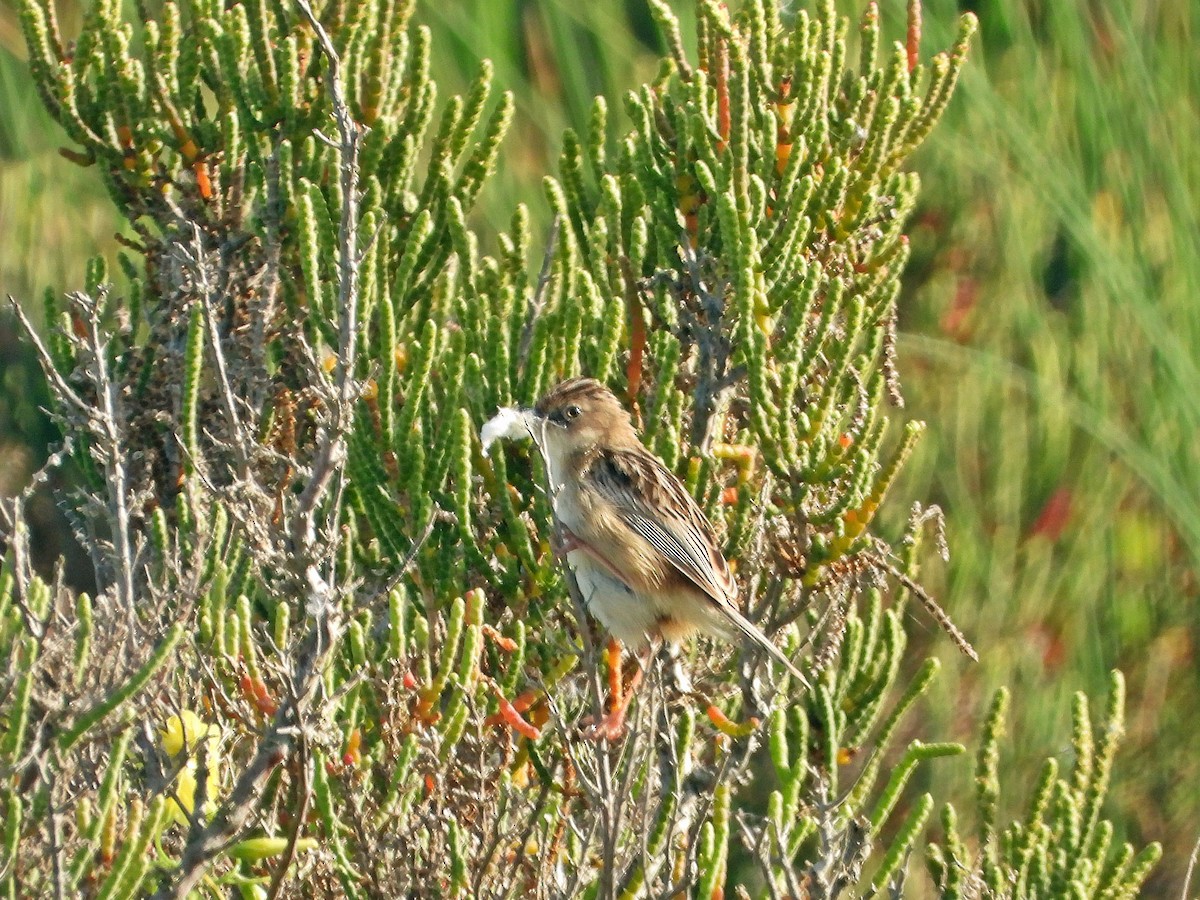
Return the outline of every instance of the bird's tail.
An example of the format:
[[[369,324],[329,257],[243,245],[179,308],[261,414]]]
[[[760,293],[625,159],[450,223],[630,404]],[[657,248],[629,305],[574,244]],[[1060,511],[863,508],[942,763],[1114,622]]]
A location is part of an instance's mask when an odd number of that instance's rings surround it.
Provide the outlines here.
[[[733,627],[738,632],[766,651],[770,656],[782,665],[806,688],[811,689],[811,685],[805,676],[772,641],[756,626],[739,611],[730,605],[724,604],[717,604],[722,614]]]

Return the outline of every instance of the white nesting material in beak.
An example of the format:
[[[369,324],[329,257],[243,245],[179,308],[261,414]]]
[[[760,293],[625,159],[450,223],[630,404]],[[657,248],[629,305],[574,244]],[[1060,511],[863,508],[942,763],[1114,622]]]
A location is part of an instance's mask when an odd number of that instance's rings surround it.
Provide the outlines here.
[[[480,433],[484,457],[488,455],[491,445],[501,439],[519,439],[532,436],[537,426],[537,418],[532,410],[510,407],[500,408],[496,415],[482,426]]]

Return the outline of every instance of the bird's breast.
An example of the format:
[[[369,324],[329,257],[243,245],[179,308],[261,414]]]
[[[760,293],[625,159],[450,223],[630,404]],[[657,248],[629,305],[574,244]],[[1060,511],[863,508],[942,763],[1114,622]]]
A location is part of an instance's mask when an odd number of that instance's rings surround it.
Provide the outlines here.
[[[553,499],[553,507],[555,515],[562,525],[574,534],[579,535],[581,530],[587,528],[588,512],[578,489],[575,485],[563,484],[555,493]]]

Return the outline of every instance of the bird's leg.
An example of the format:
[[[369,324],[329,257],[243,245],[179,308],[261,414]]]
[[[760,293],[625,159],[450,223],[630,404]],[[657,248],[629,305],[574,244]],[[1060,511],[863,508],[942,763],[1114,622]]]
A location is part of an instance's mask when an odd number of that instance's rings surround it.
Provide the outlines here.
[[[605,653],[605,660],[608,673],[610,701],[609,699],[610,711],[623,705],[622,701],[625,693],[623,689],[624,675],[622,668],[622,662],[621,645],[615,637],[610,637]]]
[[[587,549],[584,543],[566,527],[560,525],[560,534],[553,549],[557,558],[562,559],[566,559],[567,555],[574,550],[579,549]]]
[[[615,579],[625,585],[625,579],[609,560],[602,555],[591,545],[581,539],[564,526],[560,526],[560,535],[554,547],[554,553],[558,559],[565,560],[572,551],[579,550],[585,552],[590,558],[600,565]]]
[[[592,724],[584,734],[590,740],[615,742],[624,735],[626,714],[635,692],[641,681],[657,644],[650,644],[635,656],[627,659],[622,666],[620,643],[615,638],[611,638],[604,654],[608,668],[609,688],[608,710],[599,722]]]

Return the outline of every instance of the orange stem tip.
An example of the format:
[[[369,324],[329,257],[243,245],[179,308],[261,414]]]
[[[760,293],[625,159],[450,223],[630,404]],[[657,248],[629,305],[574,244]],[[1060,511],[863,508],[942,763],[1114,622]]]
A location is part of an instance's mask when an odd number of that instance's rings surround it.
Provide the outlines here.
[[[499,713],[505,723],[518,733],[531,740],[537,740],[541,735],[541,731],[525,719],[518,710],[514,703],[509,701],[502,696],[498,695]]]
[[[502,650],[508,653],[516,652],[518,646],[516,641],[501,634],[495,627],[488,624],[484,624],[481,629],[484,635],[489,638]]]
[[[753,716],[744,723],[738,723],[728,718],[728,716],[715,705],[709,705],[706,712],[708,717],[712,723],[722,734],[735,738],[747,737],[754,732],[760,724],[760,720]]]

